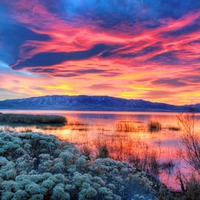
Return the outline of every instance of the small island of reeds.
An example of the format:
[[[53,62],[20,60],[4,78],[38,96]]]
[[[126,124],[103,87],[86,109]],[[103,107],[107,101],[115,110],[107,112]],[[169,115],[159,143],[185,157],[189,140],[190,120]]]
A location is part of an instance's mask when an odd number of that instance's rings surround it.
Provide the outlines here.
[[[7,114],[0,113],[0,122],[7,123],[14,123],[31,124],[47,124],[51,123],[56,124],[65,124],[67,121],[65,117],[56,115],[39,115],[21,114],[17,114],[5,113]]]

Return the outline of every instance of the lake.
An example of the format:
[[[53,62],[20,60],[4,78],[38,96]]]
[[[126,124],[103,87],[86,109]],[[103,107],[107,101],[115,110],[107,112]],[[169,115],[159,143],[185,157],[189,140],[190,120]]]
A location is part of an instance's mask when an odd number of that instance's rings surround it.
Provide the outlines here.
[[[133,165],[137,165],[148,170],[152,173],[152,169],[148,165],[148,160],[154,164],[159,163],[159,169],[153,173],[158,176],[160,180],[173,190],[180,190],[180,184],[176,177],[179,171],[186,176],[192,172],[191,167],[180,157],[183,146],[180,140],[183,133],[179,128],[179,125],[177,117],[179,113],[144,112],[113,112],[79,111],[67,111],[15,110],[1,110],[2,113],[14,113],[59,115],[66,116],[68,123],[64,126],[53,126],[49,125],[45,126],[39,126],[35,125],[30,126],[16,125],[10,125],[1,124],[0,127],[2,130],[7,128],[8,129],[19,132],[33,131],[42,132],[45,134],[51,134],[56,135],[59,139],[69,141],[84,152],[87,151],[94,155],[97,155],[100,147],[105,146],[108,150],[110,157],[117,160],[126,161]],[[196,114],[196,119],[195,130],[200,133],[200,114]],[[159,125],[159,127],[154,129],[148,124],[153,123]]]

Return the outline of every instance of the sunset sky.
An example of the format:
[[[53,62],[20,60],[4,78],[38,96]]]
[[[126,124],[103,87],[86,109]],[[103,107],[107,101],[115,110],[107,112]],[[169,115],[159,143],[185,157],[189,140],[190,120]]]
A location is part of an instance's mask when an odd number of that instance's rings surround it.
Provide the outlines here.
[[[196,103],[200,103],[200,0],[55,0],[0,0],[0,100],[59,94],[66,95],[105,95],[130,99],[142,99],[154,102],[163,102],[178,105]]]

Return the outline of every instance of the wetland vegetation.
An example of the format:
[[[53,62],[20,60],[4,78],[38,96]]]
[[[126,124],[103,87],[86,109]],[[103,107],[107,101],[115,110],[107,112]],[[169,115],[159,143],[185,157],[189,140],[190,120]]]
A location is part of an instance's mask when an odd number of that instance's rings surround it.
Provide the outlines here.
[[[7,114],[0,113],[0,122],[7,123],[13,123],[30,124],[62,124],[66,123],[66,118],[62,116],[54,115],[35,115],[25,114],[21,114],[5,113]]]
[[[68,144],[78,148],[79,156],[84,158],[87,162],[88,167],[99,159],[109,159],[126,163],[127,169],[131,168],[138,172],[144,172],[146,177],[155,185],[152,188],[156,194],[156,198],[161,200],[172,199],[188,199],[195,200],[199,198],[199,182],[195,170],[187,175],[180,167],[179,161],[189,163],[186,145],[185,140],[192,144],[185,136],[192,136],[187,134],[189,130],[194,130],[185,128],[179,119],[179,124],[164,121],[157,118],[148,118],[145,123],[140,119],[131,118],[127,119],[123,116],[119,119],[114,118],[114,122],[109,122],[113,125],[111,126],[105,121],[111,119],[106,114],[106,120],[102,116],[100,120],[89,116],[87,120],[82,120],[83,118],[69,118],[66,123],[60,126],[53,126],[53,124],[47,124],[43,126],[32,124],[28,126],[23,126],[15,123],[14,126],[1,126],[2,136],[15,134],[13,137],[27,135],[31,140],[31,135],[38,135],[38,131],[42,132],[46,135],[41,135],[41,141],[48,139],[48,134],[53,134],[57,137],[53,143],[59,140],[63,144],[67,142]],[[47,153],[46,150],[38,150],[30,159],[35,160],[32,167],[34,171],[42,161],[37,154]],[[169,146],[165,146],[170,144],[174,145],[180,149],[184,150],[186,156],[182,156],[177,157],[177,152],[176,148],[171,154]],[[146,199],[148,195],[145,193],[132,194],[132,199],[142,198]],[[49,149],[50,156],[45,164],[47,168],[51,166],[50,163],[53,163],[54,156]],[[70,198],[74,198],[81,199],[73,194],[68,191],[63,186],[59,189],[69,193]],[[196,134],[192,141],[196,141],[195,147],[199,148],[198,143],[199,139]],[[43,149],[43,143],[41,145],[39,138],[38,143],[34,148],[39,149]],[[103,198],[96,189],[91,187],[97,191],[96,197],[91,199],[99,199]],[[112,193],[121,197],[121,199],[126,199],[128,193],[124,196],[118,195],[113,189]],[[0,149],[1,156],[8,160],[7,154],[3,154],[4,150]],[[182,116],[183,120],[187,124],[194,125],[194,123],[189,123],[185,120],[190,118]],[[164,186],[160,182],[166,183],[169,189],[177,192],[171,192]],[[91,174],[89,169],[84,167],[83,172]],[[50,199],[53,194],[51,190],[47,195]],[[171,187],[170,182],[176,181],[175,186]],[[10,152],[19,152],[11,145],[13,148]],[[64,149],[59,149],[55,151],[61,153]],[[172,177],[166,182],[165,177]],[[2,149],[9,147],[4,144]],[[91,198],[84,196],[83,200]],[[30,176],[32,172],[25,172]],[[47,149],[53,147],[52,143]],[[12,144],[7,139],[6,143]],[[101,166],[97,167],[101,172]],[[81,173],[77,166],[75,168]],[[69,179],[65,173],[65,178]],[[75,166],[76,162],[71,165]],[[115,199],[113,195],[111,199]],[[153,195],[150,199],[154,199]],[[27,192],[22,186],[23,190]],[[130,192],[128,188],[125,189]],[[59,166],[63,169],[63,166]],[[38,173],[36,169],[36,175]],[[82,189],[80,188],[80,194]],[[81,115],[85,117],[82,113]],[[59,156],[54,158],[59,158]]]

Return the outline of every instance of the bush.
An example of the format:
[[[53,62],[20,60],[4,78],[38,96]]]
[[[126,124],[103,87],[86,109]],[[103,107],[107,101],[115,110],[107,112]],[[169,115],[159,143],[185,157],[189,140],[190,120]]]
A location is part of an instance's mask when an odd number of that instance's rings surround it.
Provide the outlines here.
[[[136,168],[130,166],[125,162],[117,162],[109,158],[100,158],[90,161],[69,143],[56,140],[55,136],[49,136],[37,133],[24,133],[20,134],[14,133],[0,133],[0,144],[7,149],[0,158],[0,199],[75,199],[73,200],[81,199],[95,200],[114,199],[131,200],[137,193],[141,196],[144,195],[146,199],[155,199],[156,193],[151,182],[145,173],[136,171]],[[102,157],[108,157],[108,151],[106,146],[101,146],[99,154]],[[20,147],[23,151],[21,155],[20,154],[16,157],[13,147]],[[49,144],[54,143],[53,149],[50,152]],[[35,167],[35,162],[37,163],[37,167]],[[5,146],[9,142],[10,145]],[[56,151],[61,153],[53,153]]]
[[[185,152],[182,155],[183,159],[187,161],[192,167],[200,173],[200,145],[199,140],[200,142],[200,137],[195,131],[195,114],[193,110],[191,110],[191,111],[187,113],[183,113],[178,116],[177,117],[179,122],[179,126],[180,126],[184,133],[181,138],[181,141],[184,147],[183,151]]]
[[[133,122],[125,121],[119,121],[116,125],[116,130],[120,132],[133,132],[137,130],[137,129],[134,124]]]
[[[156,121],[150,121],[148,124],[148,130],[151,132],[157,132],[161,130],[162,128],[160,123]]]
[[[200,198],[200,182],[195,180],[191,180],[193,181],[188,182],[186,186],[186,195],[185,200],[199,200]]]
[[[179,123],[180,128],[183,130],[183,134],[181,138],[181,141],[184,147],[183,152],[185,152],[181,154],[182,158],[194,168],[199,175],[200,173],[200,143],[199,145],[200,138],[199,134],[195,132],[195,113],[193,109],[191,109],[193,108],[189,109],[187,113],[182,113],[178,116],[177,116]],[[181,186],[183,192],[185,192],[185,196],[184,199],[187,200],[199,200],[200,198],[200,180],[195,177],[195,175],[192,175],[189,180],[183,177],[184,176],[180,173],[179,172],[178,176]]]
[[[99,152],[97,156],[97,158],[105,158],[109,157],[109,153],[106,145],[101,146],[99,148]]]

